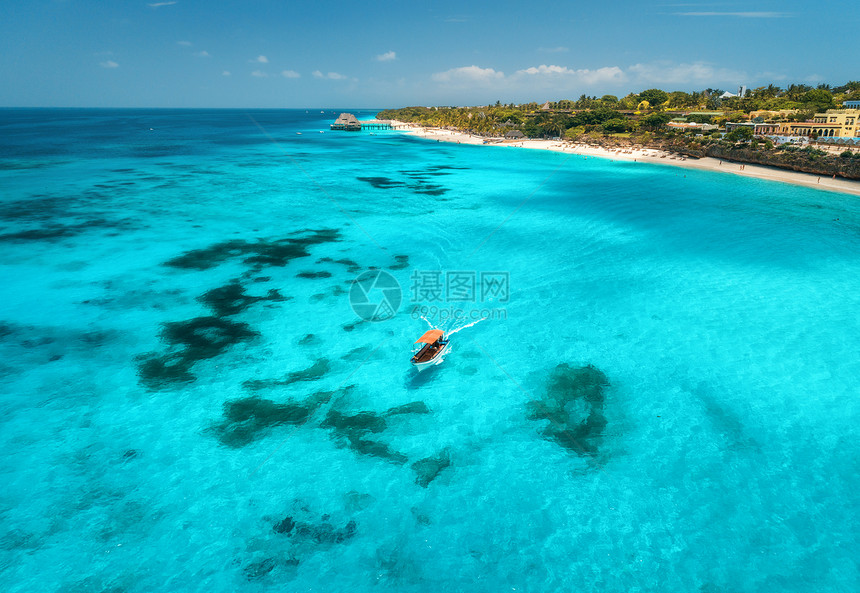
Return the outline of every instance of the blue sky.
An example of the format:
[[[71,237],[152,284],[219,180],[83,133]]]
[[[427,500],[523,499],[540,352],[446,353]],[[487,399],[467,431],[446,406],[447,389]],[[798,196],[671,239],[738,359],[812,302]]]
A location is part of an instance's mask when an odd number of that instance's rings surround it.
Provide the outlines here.
[[[486,1],[380,2],[240,0],[176,1],[2,0],[0,4],[0,106],[151,107],[377,107],[442,104],[457,105],[551,100],[609,93],[619,95],[654,87],[687,91],[748,85],[828,82],[837,85],[860,77],[853,49],[860,22],[860,4],[840,1],[681,2],[611,1]]]

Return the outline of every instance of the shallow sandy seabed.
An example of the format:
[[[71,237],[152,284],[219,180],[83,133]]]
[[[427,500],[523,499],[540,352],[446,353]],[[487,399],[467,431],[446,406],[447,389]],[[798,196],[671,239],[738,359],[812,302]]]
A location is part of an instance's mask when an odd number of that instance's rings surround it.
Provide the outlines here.
[[[461,132],[429,127],[414,126],[406,129],[405,133],[415,136],[433,140],[466,144],[502,146],[547,150],[572,154],[638,162],[666,164],[696,169],[715,171],[806,186],[818,189],[860,195],[860,181],[837,178],[779,169],[765,166],[724,161],[709,157],[694,159],[654,149],[617,149],[613,150],[567,141],[538,140],[507,141],[500,138],[487,139]]]

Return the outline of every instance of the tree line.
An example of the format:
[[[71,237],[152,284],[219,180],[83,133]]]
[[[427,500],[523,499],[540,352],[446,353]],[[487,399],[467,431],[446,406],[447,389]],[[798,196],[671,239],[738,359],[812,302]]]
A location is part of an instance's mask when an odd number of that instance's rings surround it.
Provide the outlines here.
[[[576,100],[561,99],[544,105],[533,102],[518,104],[504,104],[498,101],[493,105],[470,107],[412,107],[384,110],[378,116],[384,119],[393,119],[426,125],[455,128],[482,136],[497,136],[516,129],[531,137],[564,137],[573,139],[586,135],[645,135],[659,133],[672,118],[672,112],[694,112],[686,116],[688,121],[721,125],[726,121],[745,118],[753,111],[787,112],[766,119],[770,121],[805,121],[817,113],[836,107],[849,98],[860,98],[860,81],[850,81],[842,86],[793,84],[785,88],[771,84],[746,91],[743,96],[721,97],[726,92],[721,89],[709,88],[698,92],[670,91],[653,88],[619,98],[613,95],[593,96],[582,95]]]

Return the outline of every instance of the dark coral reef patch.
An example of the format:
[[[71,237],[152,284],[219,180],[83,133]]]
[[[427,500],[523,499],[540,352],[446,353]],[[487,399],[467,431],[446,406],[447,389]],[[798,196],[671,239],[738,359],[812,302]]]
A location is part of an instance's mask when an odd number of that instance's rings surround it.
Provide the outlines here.
[[[284,425],[301,425],[306,423],[317,409],[336,395],[341,395],[349,391],[352,386],[335,391],[318,391],[303,400],[280,403],[257,396],[253,396],[229,401],[224,404],[223,421],[213,426],[211,430],[222,444],[234,448],[243,447],[263,437],[274,427]]]
[[[329,514],[317,515],[311,511],[297,499],[290,514],[272,523],[272,532],[290,538],[290,542],[294,547],[290,555],[295,558],[295,552],[312,551],[314,548],[346,543],[355,536],[358,530],[357,520],[343,516],[339,522]]]
[[[50,222],[65,216],[70,216],[74,215],[75,200],[68,197],[58,197],[41,194],[29,199],[15,200],[0,204],[0,219],[16,221]],[[4,168],[0,164],[0,169]]]
[[[383,431],[387,426],[385,419],[374,412],[365,411],[350,415],[339,412],[335,410],[330,410],[327,415],[325,421],[320,425],[324,428],[332,428],[337,432],[343,434],[354,432],[357,433],[377,433]]]
[[[259,390],[267,388],[290,385],[297,382],[318,380],[327,374],[331,367],[330,361],[326,358],[321,358],[305,369],[288,373],[283,379],[262,379],[248,380],[243,383],[244,387],[250,390]]]
[[[377,189],[386,189],[405,186],[407,184],[401,181],[397,181],[387,177],[375,176],[369,177],[356,177],[357,180],[368,183]]]
[[[330,272],[324,270],[320,271],[302,271],[296,274],[296,278],[311,279],[330,278],[332,276],[331,272]]]
[[[398,406],[392,407],[384,413],[386,417],[403,414],[428,414],[432,412],[423,401],[416,401]]]
[[[527,402],[527,417],[531,420],[550,420],[543,431],[543,435],[561,446],[582,456],[597,457],[607,423],[604,409],[606,393],[609,382],[604,373],[592,365],[574,368],[563,362],[555,368],[549,379],[545,396],[541,399]]]
[[[246,294],[245,290],[238,280],[234,279],[226,285],[208,291],[196,299],[220,316],[230,316],[240,313],[255,303],[263,301],[281,302],[286,301],[290,297],[285,297],[276,289],[269,290],[265,296],[253,296]]]
[[[429,167],[425,170],[413,171],[400,171],[400,174],[407,178],[408,181],[399,180],[388,177],[375,176],[365,177],[356,177],[357,180],[368,183],[376,189],[391,189],[404,187],[419,195],[440,196],[449,191],[449,189],[437,184],[428,183],[428,180],[438,176],[451,174],[443,169],[454,167],[437,166]]]
[[[318,523],[309,523],[294,521],[291,517],[287,517],[274,526],[273,530],[277,533],[318,544],[340,544],[344,543],[353,537],[357,530],[357,523],[353,520],[348,521],[341,529],[326,521],[322,521]]]
[[[72,224],[51,223],[39,228],[28,229],[15,232],[0,234],[0,242],[10,242],[14,243],[34,241],[52,241],[72,237],[88,231],[97,229],[126,230],[134,228],[130,220],[109,220],[102,218],[95,218]]]
[[[407,463],[408,459],[404,454],[393,450],[387,445],[369,436],[384,431],[388,426],[387,417],[403,414],[425,414],[430,412],[423,402],[417,401],[392,408],[381,414],[370,411],[363,411],[353,414],[347,414],[333,409],[329,411],[320,427],[332,430],[332,437],[339,446],[347,447],[355,453],[379,458],[400,465]]]
[[[347,273],[356,273],[362,269],[360,265],[353,260],[346,258],[339,259],[335,260],[329,257],[324,257],[317,260],[316,264],[325,263],[333,263],[343,265],[347,267]]]
[[[305,346],[309,346],[321,343],[321,340],[314,334],[307,334],[301,338],[298,342],[299,345]]]
[[[436,479],[443,470],[451,465],[450,455],[447,449],[440,452],[438,455],[429,457],[419,460],[412,464],[412,468],[416,473],[416,483],[426,489],[432,481]]]
[[[164,265],[181,269],[204,270],[210,269],[230,260],[241,258],[243,262],[257,269],[264,267],[283,267],[294,259],[309,256],[308,248],[314,245],[341,240],[339,231],[330,229],[304,231],[300,236],[273,240],[265,240],[249,241],[238,239],[219,242],[204,248],[191,250],[164,263]]]
[[[274,538],[265,538],[276,546],[277,551],[273,550],[264,555],[259,555],[259,547],[255,546],[255,560],[244,565],[242,572],[249,581],[267,580],[273,584],[276,578],[280,583],[294,574],[295,567],[302,563],[307,556],[326,551],[334,546],[347,544],[358,534],[359,522],[347,516],[340,520],[334,519],[329,514],[317,515],[296,499],[289,515],[279,519],[264,517],[271,527],[271,531],[276,534]],[[277,577],[269,576],[276,573]]]
[[[260,335],[246,324],[211,316],[203,316],[184,321],[163,323],[160,336],[169,346],[169,351],[161,355],[153,353],[139,356],[138,372],[142,384],[151,389],[159,389],[168,388],[175,384],[191,382],[196,379],[191,370],[196,362],[218,356],[236,344],[250,340]]]
[[[398,270],[405,269],[409,267],[409,255],[395,255],[395,259],[396,263],[390,266],[389,265],[389,269],[394,270]]]
[[[259,580],[272,571],[277,565],[277,560],[271,557],[250,563],[244,567],[243,571],[246,577],[250,581]]]
[[[210,316],[206,316],[178,322],[170,322],[163,324],[161,336],[170,346],[183,346],[183,356],[194,362],[205,359],[212,358],[222,353],[233,345],[254,338],[259,334],[251,329],[247,324]]]

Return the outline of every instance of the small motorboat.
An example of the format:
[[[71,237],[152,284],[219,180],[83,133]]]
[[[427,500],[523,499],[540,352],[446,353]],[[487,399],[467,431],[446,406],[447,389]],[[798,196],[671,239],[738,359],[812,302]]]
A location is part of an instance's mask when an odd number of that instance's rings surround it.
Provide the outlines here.
[[[443,330],[434,329],[428,331],[417,340],[413,349],[413,355],[411,359],[412,364],[419,372],[425,369],[442,362],[442,355],[448,350],[449,340],[445,339]]]

